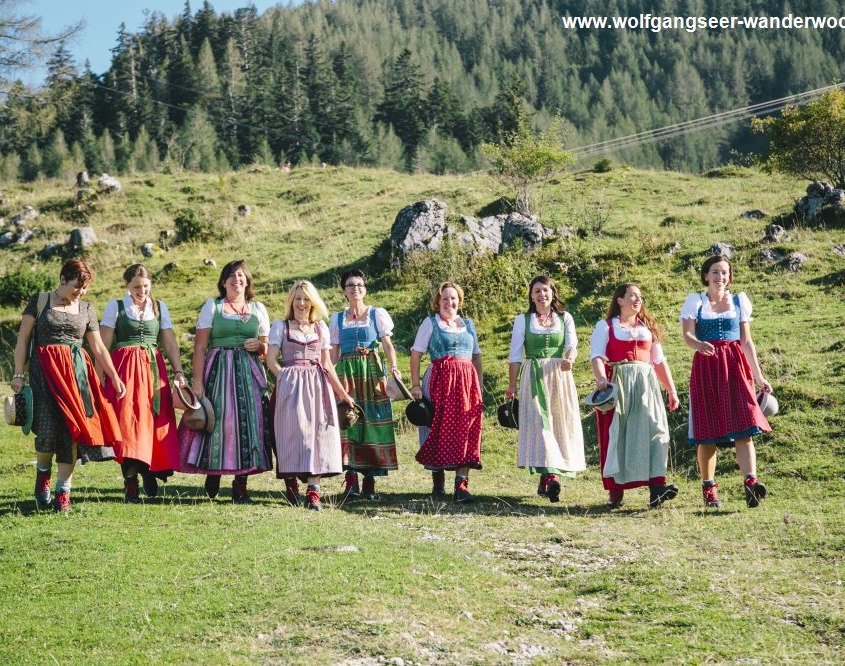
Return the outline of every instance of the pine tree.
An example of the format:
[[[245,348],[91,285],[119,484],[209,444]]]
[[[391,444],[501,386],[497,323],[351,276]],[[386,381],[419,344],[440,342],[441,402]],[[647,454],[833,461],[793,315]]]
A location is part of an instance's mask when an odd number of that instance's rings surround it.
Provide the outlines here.
[[[389,125],[402,143],[406,169],[411,171],[419,148],[427,132],[422,93],[422,78],[419,72],[419,66],[413,62],[411,51],[406,48],[398,56],[385,79],[383,98],[377,107],[377,111],[374,120]]]

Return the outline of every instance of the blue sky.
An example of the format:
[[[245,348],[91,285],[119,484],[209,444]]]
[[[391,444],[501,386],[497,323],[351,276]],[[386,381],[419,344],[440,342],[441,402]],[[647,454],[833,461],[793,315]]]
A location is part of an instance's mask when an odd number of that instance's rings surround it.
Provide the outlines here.
[[[183,12],[186,0],[20,0],[17,15],[39,16],[42,20],[43,33],[55,33],[81,20],[86,24],[79,36],[69,46],[81,71],[87,58],[94,73],[102,74],[109,68],[111,60],[111,49],[115,46],[119,25],[124,22],[128,31],[137,32],[143,24],[146,16],[145,10],[158,11],[171,20]],[[298,4],[287,0],[209,0],[218,15],[222,13],[231,13],[237,8],[254,5],[260,14],[277,5]],[[43,80],[43,70],[32,73],[31,77],[20,77],[31,83],[40,84]],[[203,5],[203,0],[190,0],[191,13],[195,14]]]

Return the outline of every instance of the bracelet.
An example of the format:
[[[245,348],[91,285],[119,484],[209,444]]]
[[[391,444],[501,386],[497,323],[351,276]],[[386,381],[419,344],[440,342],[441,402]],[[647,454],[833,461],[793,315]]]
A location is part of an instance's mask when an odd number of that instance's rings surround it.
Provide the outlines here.
[[[23,379],[25,378],[25,374],[21,373],[15,373],[12,378],[13,380],[16,379]]]
[[[419,384],[415,384],[411,386],[412,390],[414,388],[421,388],[421,385]]]
[[[176,375],[180,375],[180,374],[184,376],[184,372],[181,370],[177,370],[174,372],[174,376]]]

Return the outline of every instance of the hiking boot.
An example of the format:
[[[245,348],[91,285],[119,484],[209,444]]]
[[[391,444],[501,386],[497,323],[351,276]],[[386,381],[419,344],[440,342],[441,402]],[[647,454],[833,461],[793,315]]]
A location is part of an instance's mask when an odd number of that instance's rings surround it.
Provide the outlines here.
[[[158,482],[156,477],[152,472],[146,471],[148,472],[142,472],[142,486],[145,493],[148,498],[155,498],[158,494]]]
[[[341,499],[346,499],[350,497],[359,497],[360,493],[359,482],[357,473],[353,471],[347,471],[344,478],[344,488],[341,494]]]
[[[319,486],[309,485],[306,492],[305,506],[310,510],[319,511],[323,510],[320,501],[321,495],[319,490]]]
[[[295,478],[284,478],[286,488],[285,491],[285,497],[291,506],[297,507],[301,505],[301,500],[298,494],[299,490],[299,485],[297,479]]]
[[[436,470],[432,472],[432,495],[435,497],[446,497],[445,484],[445,470]]]
[[[378,500],[379,496],[375,490],[375,478],[371,476],[364,476],[362,488],[362,497],[367,500]]]
[[[674,485],[655,484],[649,486],[650,490],[650,495],[649,508],[658,508],[665,501],[674,499],[677,495],[679,489]]]
[[[246,479],[240,479],[236,477],[232,483],[232,504],[251,504],[252,501],[248,494],[247,487],[247,483]]]
[[[71,505],[70,496],[69,492],[58,492],[55,496],[55,511],[62,513],[69,513],[71,509]]]
[[[765,485],[759,482],[757,478],[753,476],[745,478],[744,487],[746,501],[748,508],[755,508],[759,505],[760,501],[766,497],[767,491]]]
[[[546,485],[548,478],[548,474],[541,474],[539,479],[537,491],[537,495],[541,497],[545,497],[547,493],[546,490]]]
[[[36,476],[34,493],[36,501],[39,507],[48,506],[50,503],[52,498],[50,485],[51,481],[51,470],[44,471],[36,469]]]
[[[546,495],[551,503],[558,503],[561,490],[561,485],[556,475],[554,474],[550,474],[546,476],[545,490],[544,495]]]
[[[125,503],[138,504],[142,502],[139,496],[139,485],[137,475],[128,478],[124,478],[125,495],[124,500]]]
[[[702,485],[702,489],[704,504],[706,508],[722,508],[722,503],[718,498],[717,490],[718,484],[712,481],[705,481]]]
[[[456,477],[455,486],[453,497],[453,501],[457,503],[471,503],[474,499],[468,489],[468,477],[462,476]]]
[[[619,508],[623,503],[624,491],[620,489],[618,490],[613,490],[609,491],[608,500],[606,506],[610,509],[614,509]]]
[[[220,475],[207,475],[205,481],[204,486],[207,496],[212,499],[218,495],[220,486],[221,479]]]

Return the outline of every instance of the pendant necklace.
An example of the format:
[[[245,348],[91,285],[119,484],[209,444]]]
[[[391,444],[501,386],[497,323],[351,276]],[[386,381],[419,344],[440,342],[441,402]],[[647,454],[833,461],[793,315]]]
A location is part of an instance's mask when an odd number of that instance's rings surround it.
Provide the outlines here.
[[[225,298],[225,301],[240,318],[242,322],[246,323],[250,317],[249,307],[245,302],[244,309],[240,310],[229,300]]]

